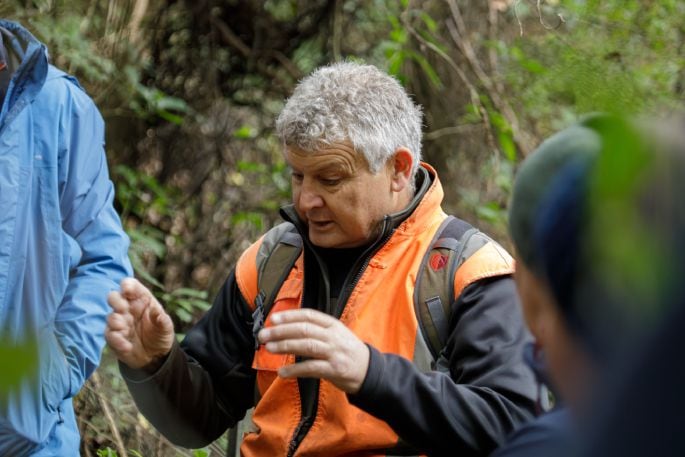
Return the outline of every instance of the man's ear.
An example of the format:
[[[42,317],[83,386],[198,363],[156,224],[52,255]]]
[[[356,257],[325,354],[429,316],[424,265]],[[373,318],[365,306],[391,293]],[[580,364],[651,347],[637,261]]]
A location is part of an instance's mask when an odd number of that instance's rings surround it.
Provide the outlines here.
[[[392,175],[391,188],[394,192],[399,192],[409,187],[412,176],[411,174],[414,160],[412,153],[405,147],[401,147],[396,150],[392,159],[391,160],[391,171]]]

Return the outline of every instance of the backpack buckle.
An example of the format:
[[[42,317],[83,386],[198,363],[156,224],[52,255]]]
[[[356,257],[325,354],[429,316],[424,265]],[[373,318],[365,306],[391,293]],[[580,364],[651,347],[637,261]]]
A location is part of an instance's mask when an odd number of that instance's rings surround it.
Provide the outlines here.
[[[265,321],[264,308],[264,301],[265,297],[263,292],[259,292],[255,298],[255,303],[256,307],[252,314],[253,323],[252,330],[255,345],[254,348],[256,350],[259,348],[260,344],[257,336],[259,332],[264,326]]]

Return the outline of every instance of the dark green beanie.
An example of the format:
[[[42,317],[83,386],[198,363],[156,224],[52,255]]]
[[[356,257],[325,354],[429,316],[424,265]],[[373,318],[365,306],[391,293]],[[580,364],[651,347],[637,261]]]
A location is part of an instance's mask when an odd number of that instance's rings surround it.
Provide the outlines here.
[[[533,234],[537,216],[541,205],[559,173],[568,165],[577,160],[582,160],[598,154],[601,148],[601,140],[595,130],[586,126],[581,123],[570,127],[554,135],[545,141],[523,161],[516,175],[511,201],[509,207],[509,231],[517,253],[518,258],[530,268],[536,271],[540,253],[536,252],[536,244],[533,238]]]

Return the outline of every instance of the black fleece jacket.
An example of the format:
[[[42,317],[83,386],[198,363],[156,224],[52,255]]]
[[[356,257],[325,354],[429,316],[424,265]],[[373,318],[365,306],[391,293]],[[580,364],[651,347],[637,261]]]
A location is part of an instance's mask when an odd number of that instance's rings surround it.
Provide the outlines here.
[[[401,455],[429,454],[436,455],[485,456],[495,449],[513,429],[533,416],[537,391],[533,375],[522,359],[523,347],[530,339],[522,320],[513,279],[505,276],[478,281],[468,286],[453,304],[449,338],[443,353],[447,362],[444,371],[423,373],[408,360],[393,354],[383,354],[372,347],[368,373],[360,391],[348,397],[353,404],[388,423],[402,440],[395,449],[378,451]],[[172,442],[190,448],[201,447],[216,439],[228,428],[234,426],[255,403],[255,371],[251,368],[254,355],[251,312],[236,283],[235,272],[231,272],[210,310],[187,334],[183,342],[175,345],[162,366],[152,374],[121,365],[121,371],[141,412]],[[299,384],[304,414],[316,415],[317,380],[308,379]],[[305,265],[317,264],[307,258],[314,256],[325,265],[329,253],[321,253],[305,242]],[[338,297],[337,284],[345,283],[337,277],[326,281],[329,296]],[[329,274],[348,276],[345,268],[327,268]],[[338,305],[322,310],[339,316]],[[373,255],[372,244],[366,255]]]

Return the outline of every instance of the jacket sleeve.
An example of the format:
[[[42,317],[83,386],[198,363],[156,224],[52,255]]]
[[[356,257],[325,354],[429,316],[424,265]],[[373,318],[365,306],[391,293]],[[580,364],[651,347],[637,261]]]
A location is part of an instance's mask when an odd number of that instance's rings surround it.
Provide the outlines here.
[[[61,139],[60,144],[58,181],[60,210],[62,217],[62,236],[72,261],[68,284],[55,316],[55,334],[68,363],[69,381],[67,396],[75,395],[88,377],[98,365],[104,343],[104,331],[106,317],[110,310],[106,300],[109,291],[117,289],[122,278],[132,275],[132,269],[127,255],[129,243],[113,205],[114,189],[109,177],[104,150],[104,123],[96,107],[89,97],[73,83],[64,78],[58,78],[59,83],[65,84],[67,95],[64,110],[59,118]]]
[[[139,409],[162,434],[175,444],[190,448],[203,447],[216,439],[228,428],[234,426],[254,403],[255,374],[251,367],[254,354],[254,341],[251,329],[251,314],[236,284],[234,271],[232,272],[219,293],[207,314],[189,331],[181,344],[176,344],[161,367],[153,375],[120,364],[121,372]]]
[[[575,447],[579,441],[576,436],[577,432],[569,411],[564,407],[560,407],[542,415],[535,419],[528,422],[514,431],[507,439],[506,443],[489,456],[492,457],[533,457],[564,456],[569,457],[575,455],[577,451]]]
[[[532,417],[535,408],[536,386],[533,374],[522,360],[523,346],[530,339],[522,319],[513,280],[509,277],[482,280],[468,286],[456,302],[451,322],[451,333],[445,349],[448,370],[422,373],[408,359],[392,354],[384,354],[371,347],[371,356],[367,375],[360,391],[348,397],[352,403],[388,423],[404,442],[414,448],[432,455],[483,456],[495,449],[516,426]]]

